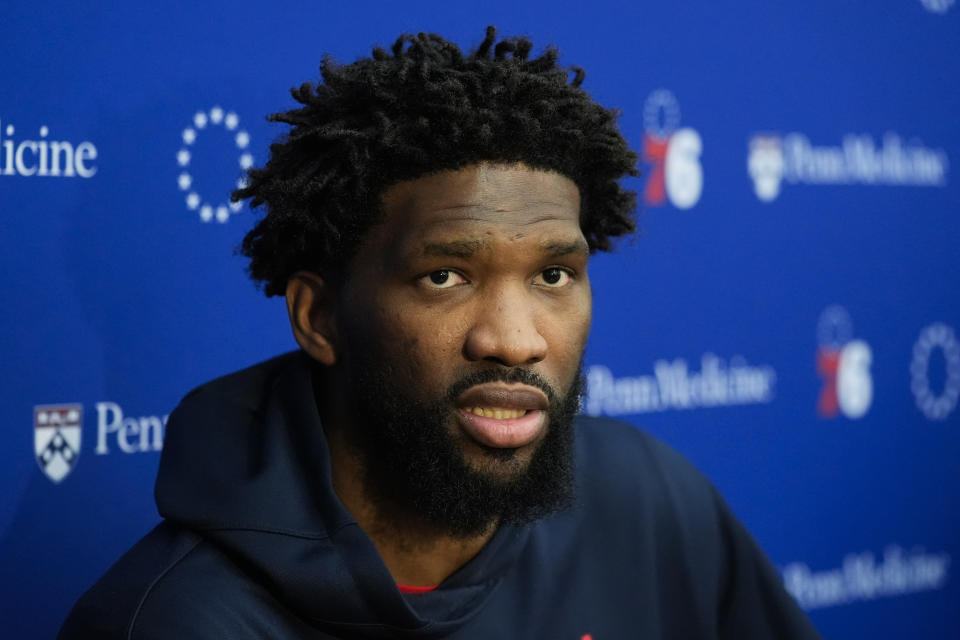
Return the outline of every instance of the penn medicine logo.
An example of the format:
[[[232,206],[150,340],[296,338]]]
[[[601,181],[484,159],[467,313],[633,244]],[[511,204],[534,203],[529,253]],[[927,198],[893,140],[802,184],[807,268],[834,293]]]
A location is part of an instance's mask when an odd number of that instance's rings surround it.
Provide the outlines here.
[[[853,338],[853,326],[851,318],[846,309],[838,305],[827,307],[821,314],[817,330],[819,342],[816,358],[817,370],[823,382],[817,405],[818,414],[824,418],[831,419],[842,413],[846,418],[859,419],[867,413],[873,401],[873,382],[870,369],[872,362],[872,350],[865,341]]]
[[[783,569],[784,586],[803,609],[808,610],[824,607],[850,604],[879,598],[896,597],[918,592],[937,590],[948,586],[950,576],[949,571],[953,558],[946,552],[928,553],[921,547],[906,549],[893,543],[885,549],[882,557],[877,558],[871,550],[847,554],[839,567],[813,571],[805,562],[792,562]]]
[[[34,407],[34,449],[37,462],[44,474],[55,483],[62,481],[75,467],[81,451],[82,432],[84,411],[82,404],[41,405]],[[95,406],[96,414],[96,441],[94,453],[103,456],[119,451],[125,454],[156,452],[162,450],[168,415],[153,415],[135,416],[125,415],[123,408],[117,402],[96,402]]]
[[[904,141],[898,134],[889,132],[879,142],[869,135],[845,135],[840,146],[817,146],[812,144],[807,136],[800,133],[792,133],[782,136],[775,134],[756,134],[748,142],[747,172],[752,180],[756,196],[763,202],[770,202],[778,198],[783,184],[839,185],[943,187],[947,185],[949,160],[945,150],[926,147],[916,140]]]
[[[933,13],[943,14],[947,12],[955,2],[955,0],[921,0],[921,2],[927,10]]]
[[[702,140],[698,132],[690,127],[680,127],[680,111],[678,102],[672,93],[665,89],[657,89],[650,94],[644,105],[644,115],[643,160],[651,167],[643,195],[644,203],[653,206],[661,206],[667,199],[677,209],[688,209],[696,205],[702,195],[703,185],[703,171],[700,160],[703,149]]]
[[[240,211],[243,205],[238,202],[229,202],[229,190],[215,191],[208,185],[202,193],[198,188],[193,171],[195,145],[202,134],[207,134],[216,129],[220,129],[232,138],[232,151],[237,153],[236,162],[244,172],[253,165],[254,159],[249,151],[250,137],[247,131],[239,127],[239,117],[234,111],[227,111],[217,105],[206,111],[198,111],[194,114],[191,124],[181,132],[182,145],[177,154],[176,158],[179,171],[177,182],[179,190],[185,194],[185,202],[187,210],[197,212],[200,221],[226,223],[232,215]],[[239,188],[246,186],[246,177],[239,177],[234,185]]]
[[[776,372],[771,365],[751,365],[741,356],[737,355],[728,360],[706,352],[701,358],[699,370],[685,359],[677,358],[671,360],[661,359],[654,362],[652,375],[617,377],[604,365],[592,365],[586,371],[587,391],[583,408],[586,414],[616,416],[676,410],[686,410],[771,403],[775,396]]]
[[[34,447],[36,460],[42,472],[55,483],[59,483],[75,468],[80,453],[83,409],[81,404],[66,404],[62,405],[43,405],[34,407]]]
[[[77,143],[55,138],[51,135],[51,128],[44,124],[38,128],[36,137],[21,137],[15,124],[0,122],[0,176],[46,177],[57,178],[92,178],[97,172],[96,160],[99,152],[93,142],[87,141]]]

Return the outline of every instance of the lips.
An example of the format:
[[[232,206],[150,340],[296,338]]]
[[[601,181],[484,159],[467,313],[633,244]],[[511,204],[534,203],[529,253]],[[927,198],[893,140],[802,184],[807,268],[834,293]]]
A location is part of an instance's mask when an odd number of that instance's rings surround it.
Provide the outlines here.
[[[546,395],[538,389],[525,385],[511,385],[500,383],[489,383],[472,387],[459,396],[456,402],[459,420],[465,432],[478,443],[495,448],[517,448],[531,443],[540,436],[546,425],[546,410],[549,405]]]

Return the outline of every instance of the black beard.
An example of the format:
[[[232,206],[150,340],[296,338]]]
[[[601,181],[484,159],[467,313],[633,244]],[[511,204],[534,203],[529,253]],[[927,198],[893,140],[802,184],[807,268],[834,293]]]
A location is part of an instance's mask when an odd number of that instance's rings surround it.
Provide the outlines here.
[[[352,390],[352,423],[343,433],[345,440],[360,457],[364,470],[364,488],[381,517],[397,526],[416,530],[425,528],[465,539],[483,534],[493,523],[526,524],[568,507],[573,501],[573,419],[579,409],[584,384],[580,367],[570,388],[562,397],[539,375],[524,368],[488,368],[461,378],[448,389],[444,397],[431,404],[412,399],[396,382],[400,379],[373,359],[355,363],[348,388]],[[448,427],[456,410],[454,400],[465,390],[476,385],[496,381],[517,382],[540,388],[549,399],[547,432],[527,463],[516,459],[516,449],[485,448],[487,456],[479,469],[468,464]],[[489,470],[496,468],[507,473],[495,474]]]

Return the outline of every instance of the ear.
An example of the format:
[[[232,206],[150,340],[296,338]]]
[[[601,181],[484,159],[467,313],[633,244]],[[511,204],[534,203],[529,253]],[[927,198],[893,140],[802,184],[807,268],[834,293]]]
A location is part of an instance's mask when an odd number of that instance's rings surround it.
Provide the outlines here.
[[[295,339],[302,349],[320,363],[331,367],[337,360],[337,340],[334,307],[334,296],[331,288],[320,275],[306,271],[299,271],[292,276],[288,282],[285,294],[288,313]]]

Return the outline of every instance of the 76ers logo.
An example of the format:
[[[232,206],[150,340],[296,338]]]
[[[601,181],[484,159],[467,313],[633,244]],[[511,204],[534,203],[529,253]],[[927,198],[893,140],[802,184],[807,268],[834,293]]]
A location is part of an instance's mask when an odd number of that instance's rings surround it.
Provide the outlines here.
[[[663,204],[667,199],[678,209],[689,209],[699,201],[703,187],[703,170],[699,160],[702,152],[702,141],[698,132],[689,127],[679,128],[680,112],[676,99],[669,90],[659,89],[650,94],[644,106],[644,118],[645,132],[643,142],[643,160],[650,165],[649,177],[643,195],[645,204],[656,206]]]
[[[58,483],[75,467],[80,450],[82,423],[82,405],[76,404],[36,406],[34,410],[35,455],[40,468],[53,482]]]
[[[840,412],[848,418],[857,419],[866,414],[872,404],[873,384],[870,368],[872,361],[872,351],[865,341],[852,339],[852,321],[847,311],[841,306],[830,306],[821,313],[818,328],[819,347],[817,351],[817,370],[823,381],[817,407],[819,415],[824,418],[835,418]]]

